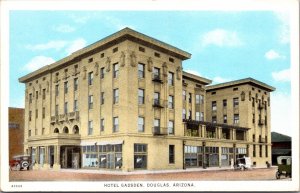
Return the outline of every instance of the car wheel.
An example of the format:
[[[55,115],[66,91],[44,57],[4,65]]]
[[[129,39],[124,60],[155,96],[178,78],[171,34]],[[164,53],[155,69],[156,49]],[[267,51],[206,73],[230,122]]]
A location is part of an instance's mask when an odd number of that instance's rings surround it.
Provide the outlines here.
[[[19,164],[16,165],[16,170],[19,171],[21,170],[21,165]]]
[[[280,174],[277,170],[276,175],[276,179],[280,179]]]
[[[23,161],[21,165],[22,165],[22,169],[23,167],[24,169],[28,167],[29,165],[30,164],[26,161]]]

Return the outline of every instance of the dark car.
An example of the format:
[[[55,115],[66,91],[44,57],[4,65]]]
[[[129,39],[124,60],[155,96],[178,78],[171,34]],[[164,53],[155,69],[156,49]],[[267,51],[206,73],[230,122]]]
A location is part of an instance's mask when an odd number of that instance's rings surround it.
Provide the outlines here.
[[[16,155],[18,156],[14,156],[12,160],[9,161],[10,169],[11,170],[15,170],[19,171],[23,169],[24,171],[24,169],[29,170],[31,163],[31,159],[29,155]]]

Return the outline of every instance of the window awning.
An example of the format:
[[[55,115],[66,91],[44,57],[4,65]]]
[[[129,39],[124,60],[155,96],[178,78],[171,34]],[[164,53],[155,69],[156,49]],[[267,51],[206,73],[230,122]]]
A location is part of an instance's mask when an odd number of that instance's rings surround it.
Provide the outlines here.
[[[123,144],[124,140],[117,140],[113,141],[82,141],[80,145],[82,146],[95,145],[114,145]]]

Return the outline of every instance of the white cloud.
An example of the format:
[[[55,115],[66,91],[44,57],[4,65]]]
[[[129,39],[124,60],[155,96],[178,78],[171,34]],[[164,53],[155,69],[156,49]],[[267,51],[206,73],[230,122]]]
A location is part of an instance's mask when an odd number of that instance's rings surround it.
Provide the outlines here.
[[[82,38],[78,38],[80,39],[77,39],[71,42],[70,43],[68,47],[66,49],[67,54],[69,55],[78,50],[86,46],[86,41]]]
[[[40,50],[54,49],[59,50],[66,46],[67,42],[66,41],[58,40],[54,40],[43,44],[29,45],[25,45],[26,49],[33,50],[33,51]]]
[[[291,73],[290,69],[286,69],[281,71],[276,72],[272,72],[272,76],[274,80],[284,82],[290,81],[291,79]]]
[[[279,41],[284,44],[289,43],[290,41],[290,25],[289,16],[290,18],[289,12],[283,12],[277,11],[279,12],[275,12],[275,15],[279,21],[280,22],[278,36],[279,34]]]
[[[185,72],[196,75],[197,76],[201,76],[201,74],[197,71],[188,69],[183,71],[185,71]]]
[[[225,78],[224,78],[217,76],[218,77],[214,77],[213,80],[213,84],[215,84],[227,82],[231,81],[231,79]]]
[[[56,31],[64,33],[69,33],[75,31],[75,28],[70,26],[71,25],[64,24],[60,24],[62,25],[55,26],[54,25],[53,30]]]
[[[24,66],[25,71],[26,70],[29,71],[33,71],[38,69],[46,65],[48,65],[55,62],[55,60],[49,57],[43,56],[37,56],[33,58]]]
[[[291,95],[286,93],[274,92],[275,93],[271,93],[271,131],[273,131],[291,136],[292,136],[292,121],[291,110],[292,108]]]
[[[285,58],[285,56],[281,55],[277,52],[272,49],[270,50],[269,51],[265,53],[265,57],[269,60],[272,60],[281,58]]]
[[[201,42],[203,47],[210,45],[213,45],[221,47],[234,47],[242,45],[242,42],[237,33],[233,31],[229,31],[222,29],[216,29],[212,31],[210,31],[208,32],[203,35],[202,38]]]
[[[92,15],[91,14],[87,14],[82,16],[81,14],[81,16],[73,14],[70,14],[69,17],[76,23],[84,24],[90,19]]]

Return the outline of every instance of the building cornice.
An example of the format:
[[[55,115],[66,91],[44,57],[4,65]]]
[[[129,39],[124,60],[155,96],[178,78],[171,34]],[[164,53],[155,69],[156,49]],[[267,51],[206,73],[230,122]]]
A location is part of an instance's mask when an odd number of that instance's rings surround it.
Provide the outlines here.
[[[202,84],[207,85],[212,83],[212,80],[204,78],[205,77],[201,77],[187,72],[183,71],[183,79],[191,80],[197,82],[201,83]]]

